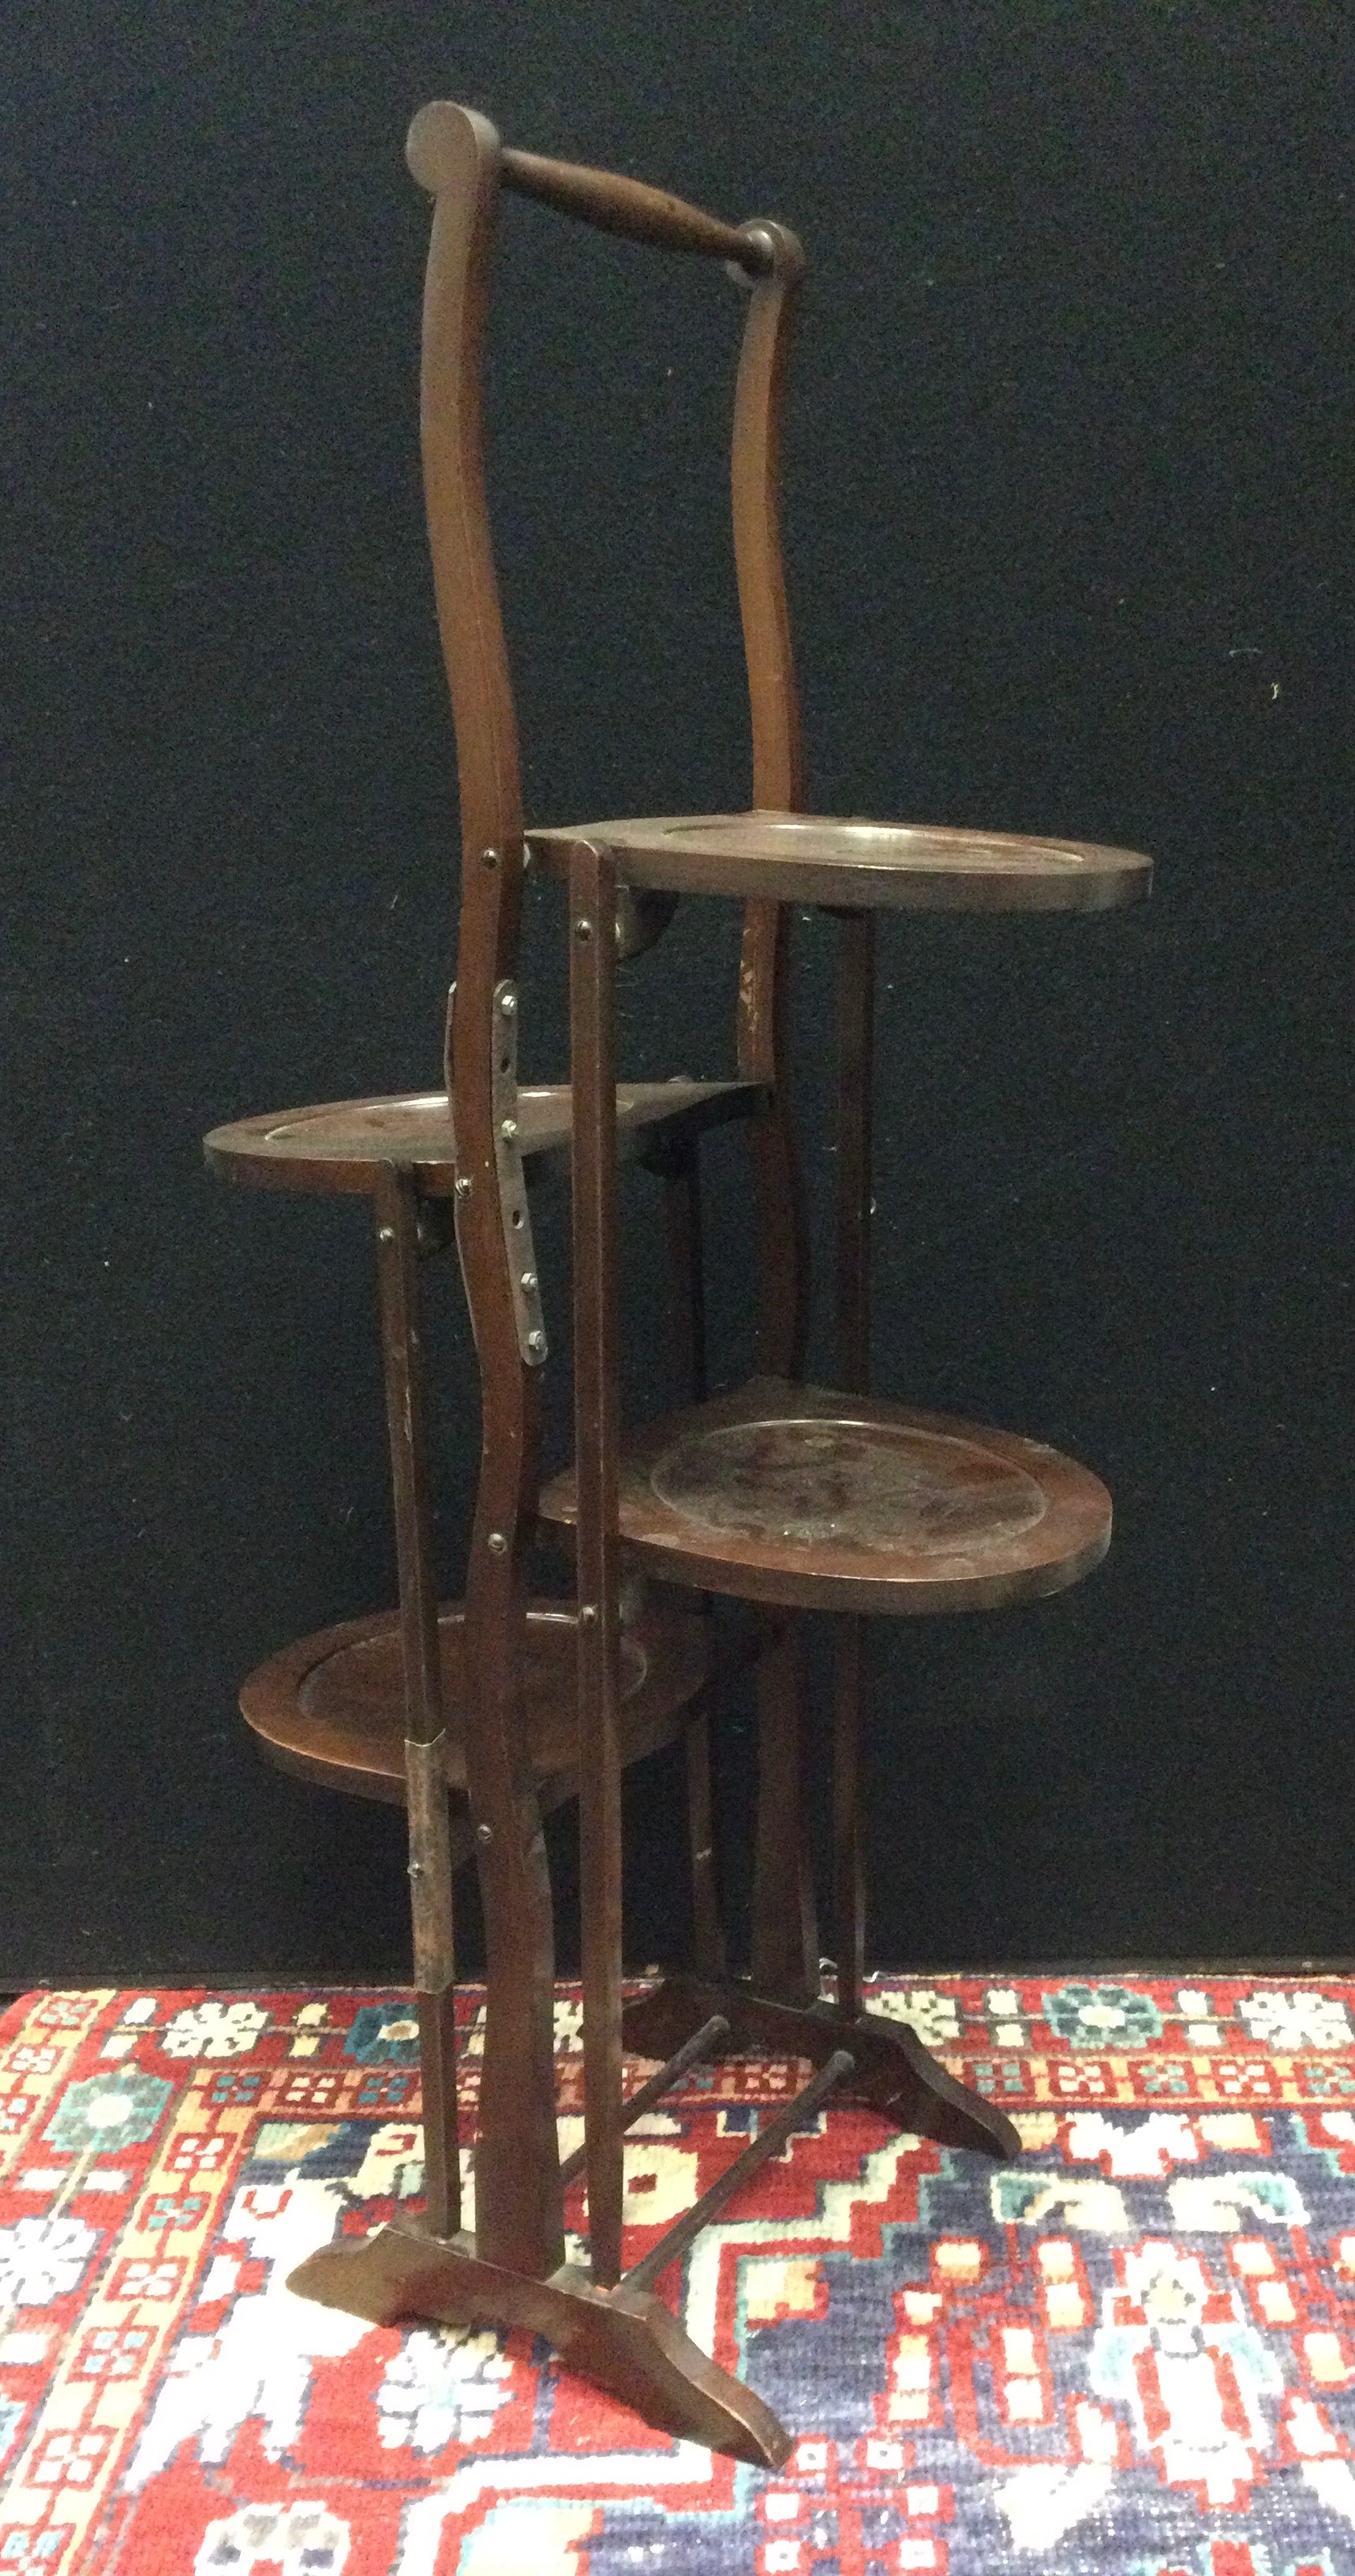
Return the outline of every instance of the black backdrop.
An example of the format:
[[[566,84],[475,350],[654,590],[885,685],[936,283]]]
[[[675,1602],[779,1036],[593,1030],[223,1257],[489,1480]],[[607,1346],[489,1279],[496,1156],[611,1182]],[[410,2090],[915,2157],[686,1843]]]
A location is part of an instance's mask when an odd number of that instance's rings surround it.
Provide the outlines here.
[[[772,211],[802,231],[813,264],[788,437],[788,521],[815,800],[821,808],[1074,833],[1148,848],[1161,863],[1153,908],[1104,923],[886,923],[881,1017],[877,1383],[1049,1437],[1099,1467],[1118,1497],[1117,1545],[1088,1585],[1031,1613],[876,1630],[871,1750],[872,1950],[886,1962],[1327,1956],[1355,1951],[1350,1666],[1348,1060],[1352,21],[1340,6],[768,1],[768,6],[275,0],[268,6],[10,4],[5,20],[7,603],[7,1396],[3,1979],[400,1973],[406,1954],[398,1819],[267,1773],[232,1710],[238,1677],[290,1635],[392,1597],[368,1241],[360,1206],[228,1193],[202,1177],[196,1137],[218,1117],[433,1078],[453,919],[455,783],[416,481],[416,339],[426,211],[401,162],[410,111],[439,93],[481,104],[512,141],[649,175],[733,216]],[[507,209],[493,368],[495,488],[535,817],[741,803],[748,786],[721,458],[739,300],[721,277]],[[631,1069],[717,1069],[725,1062],[732,925],[697,906],[626,985]],[[629,1955],[681,1952],[686,1929],[675,1770],[663,1759],[630,1781]],[[451,1277],[438,1283],[440,1518],[453,1581],[476,1419]],[[712,1154],[712,1306],[728,1372],[745,1351],[743,1173],[734,1141]],[[526,1060],[538,1074],[563,1062],[555,907],[536,897],[528,930]],[[805,926],[799,985],[810,1175],[828,1182],[814,1043],[825,1012],[826,931]],[[663,1392],[664,1319],[635,1184],[631,1399]],[[721,1739],[731,1888],[746,1874],[748,1724],[732,1706]],[[564,1952],[571,1943],[569,1832],[559,1831]],[[559,1274],[562,1210],[540,1248]]]

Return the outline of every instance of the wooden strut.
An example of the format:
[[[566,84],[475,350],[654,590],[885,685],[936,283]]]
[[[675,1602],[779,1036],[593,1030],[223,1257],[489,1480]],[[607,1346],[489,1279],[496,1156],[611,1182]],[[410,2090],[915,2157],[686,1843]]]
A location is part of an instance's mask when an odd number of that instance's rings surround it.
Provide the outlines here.
[[[681,2080],[682,2076],[695,2064],[717,2053],[723,2041],[730,2036],[729,2024],[722,2014],[710,2016],[675,2053],[623,2103],[621,2118],[622,2129],[628,2129]],[[581,2146],[561,2162],[561,2184],[568,2185],[585,2169],[587,2146]]]
[[[413,1940],[422,2072],[425,2189],[428,2224],[439,2234],[453,2234],[460,2225],[460,2177],[456,2089],[453,1894],[436,1587],[431,1555],[417,1286],[419,1201],[410,1174],[388,1164],[379,1174],[375,1197],[377,1267],[396,1535],[406,1715],[405,1741]]]
[[[840,921],[837,992],[838,1050],[837,1147],[837,1383],[845,1394],[870,1391],[870,1266],[875,924],[870,912],[845,915]],[[865,1910],[860,1821],[860,1734],[865,1636],[863,1620],[847,1615],[836,1622],[833,1745],[833,1928],[838,2009],[852,2019],[861,2012],[864,1963]]]
[[[802,737],[779,524],[779,438],[785,369],[805,262],[799,240],[780,224],[758,223],[747,228],[766,250],[766,270],[753,284],[738,371],[731,459],[731,498],[737,577],[750,702],[754,808],[794,813],[804,802]],[[803,1376],[808,1295],[808,1264],[802,1190],[786,1096],[783,1061],[790,918],[787,906],[759,900],[747,906],[741,952],[737,1042],[740,1073],[769,1085],[769,1104],[752,1131],[762,1283],[757,1365],[766,1375]],[[758,1801],[752,1912],[751,1968],[755,1985],[787,2002],[806,2005],[818,1994],[818,1933],[803,1795],[804,1774],[798,1621],[769,1628],[758,1674]]]
[[[591,2266],[594,2283],[607,2288],[620,2279],[623,2193],[621,2098],[622,1920],[621,1772],[618,1723],[620,1550],[617,1531],[620,1440],[618,1301],[615,1250],[616,1125],[614,1016],[616,871],[605,853],[581,842],[572,854],[570,873],[571,1084],[573,1101],[573,1199],[575,1450],[578,1467],[577,1589],[584,2096]]]
[[[708,1393],[702,1215],[699,1160],[695,1139],[685,1138],[675,1145],[661,1142],[645,1159],[663,1180],[667,1248],[678,1349],[678,1371],[687,1403],[700,1404]],[[722,1977],[727,1967],[713,1812],[710,1708],[714,1692],[709,1682],[692,1709],[684,1734],[689,1860],[692,1895],[694,1959],[699,1974]],[[705,1607],[709,1651],[714,1663],[714,1636],[708,1600]]]
[[[778,2151],[791,2133],[811,2116],[826,2097],[853,2069],[854,2059],[846,2049],[835,2050],[807,2085],[770,2120],[750,2144],[626,2275],[626,2285],[633,2289],[648,2289],[765,2162]]]

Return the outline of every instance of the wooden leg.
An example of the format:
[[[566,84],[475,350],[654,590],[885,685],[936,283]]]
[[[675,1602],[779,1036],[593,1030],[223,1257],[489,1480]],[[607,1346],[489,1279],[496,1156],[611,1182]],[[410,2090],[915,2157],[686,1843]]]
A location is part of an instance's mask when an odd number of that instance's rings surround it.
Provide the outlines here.
[[[621,1773],[619,1742],[619,1366],[615,1226],[614,868],[604,854],[580,843],[571,861],[571,1036],[575,1390],[580,1807],[585,2132],[591,2268],[594,2284],[608,2288],[620,2277],[623,2193],[621,2024],[622,1920]]]
[[[477,1851],[486,1940],[486,2026],[480,2097],[480,2133],[475,2155],[477,2242],[488,2260],[502,2261],[528,2275],[543,2276],[555,2267],[563,2250],[563,2216],[554,2103],[554,1982],[553,1919],[547,1857],[536,1799],[523,1794],[511,1807],[505,1797],[492,1806],[483,1782],[489,1761],[469,1764],[472,1804],[479,1818],[508,1811],[508,1825],[496,1828],[494,1843]]]
[[[753,1121],[750,1139],[757,1201],[758,1268],[760,1288],[755,1365],[759,1374],[797,1379],[803,1376],[808,1298],[807,1234],[795,1145],[782,1082],[782,1030],[785,1014],[790,914],[787,906],[757,899],[746,907],[741,949],[737,1027],[738,1070],[742,1078],[768,1085],[767,1105]]]
[[[517,995],[510,982],[478,972],[461,977],[452,1036],[458,1167],[454,1205],[458,1250],[478,1356],[482,1396],[480,1476],[466,1577],[464,1649],[467,1784],[485,1921],[486,2017],[475,2172],[477,2244],[484,2259],[538,2278],[553,2272],[563,2258],[563,2213],[554,2100],[554,1916],[539,1800],[527,1758],[522,1684],[526,1621],[526,1561],[533,1531],[541,1410],[540,1375],[524,1348],[508,1246],[514,1207],[526,1199],[506,1133],[517,1098],[511,1072]]]
[[[688,1142],[661,1165],[673,1316],[678,1337],[677,1372],[681,1380],[684,1401],[698,1403],[705,1399],[707,1385],[702,1217],[698,1158],[695,1144]]]
[[[813,1884],[803,1818],[798,1627],[792,1615],[773,1634],[758,1664],[759,1774],[753,1904],[751,1969],[754,1988],[785,2003],[804,2006],[818,1995],[818,1943]]]
[[[377,1262],[398,1564],[406,1715],[405,1723],[411,1895],[422,2080],[427,2224],[436,2235],[453,2233],[461,2224],[455,2054],[453,1898],[436,1595],[430,1542],[417,1293],[417,1198],[410,1174],[388,1165],[379,1176],[376,1194]]]
[[[860,1618],[847,1617],[837,1620],[834,1737],[833,1816],[833,1933],[835,1948],[838,2012],[853,2018],[861,2011],[864,1967],[864,1885],[860,1839],[859,1755],[864,1627]]]
[[[451,1983],[438,1994],[419,1992],[417,1997],[423,2118],[425,2219],[430,2234],[439,2237],[455,2234],[460,2227],[461,2205],[458,2113],[455,2095],[456,2039],[454,2019],[455,1986]]]
[[[726,1947],[719,1900],[718,1872],[715,1855],[709,1718],[703,1701],[689,1721],[685,1738],[688,1826],[692,1881],[695,1959],[698,1975],[721,1978],[726,1971]]]
[[[838,1029],[837,1174],[837,1282],[838,1380],[844,1391],[864,1392],[869,1385],[870,1335],[871,1131],[875,947],[874,915],[848,915],[840,919],[836,995]],[[859,1618],[837,1621],[834,1734],[833,1851],[833,1905],[838,2009],[850,2017],[860,2012],[863,1970],[864,1900],[859,1817],[859,1749],[864,1629]]]
[[[457,2324],[522,2328],[545,2337],[569,2367],[631,2407],[655,2427],[767,2469],[781,2466],[791,2449],[791,2437],[759,2397],[700,2351],[653,2293],[624,2284],[604,2292],[576,2267],[561,2267],[549,2279],[532,2280],[478,2259],[471,2238],[436,2245],[391,2225],[364,2239],[342,2239],[309,2258],[291,2275],[287,2286],[298,2294],[385,2325],[409,2316]]]
[[[662,1171],[673,1317],[678,1340],[677,1369],[684,1401],[699,1404],[707,1394],[704,1272],[699,1158],[696,1144],[688,1142],[656,1167]],[[726,1945],[720,1909],[718,1873],[715,1865],[711,1784],[711,1732],[709,1711],[704,1698],[689,1717],[685,1738],[689,1849],[691,1866],[696,1964],[700,1974],[723,1975],[726,1963]]]

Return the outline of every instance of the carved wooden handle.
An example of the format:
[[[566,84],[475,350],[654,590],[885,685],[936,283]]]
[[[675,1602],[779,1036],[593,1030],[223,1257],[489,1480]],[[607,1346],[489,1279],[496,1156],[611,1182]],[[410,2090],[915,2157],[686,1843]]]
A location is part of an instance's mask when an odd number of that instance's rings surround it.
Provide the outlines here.
[[[635,180],[590,167],[561,162],[518,150],[504,149],[500,160],[503,185],[610,232],[654,245],[737,261],[744,269],[761,272],[771,264],[765,242],[666,192]]]

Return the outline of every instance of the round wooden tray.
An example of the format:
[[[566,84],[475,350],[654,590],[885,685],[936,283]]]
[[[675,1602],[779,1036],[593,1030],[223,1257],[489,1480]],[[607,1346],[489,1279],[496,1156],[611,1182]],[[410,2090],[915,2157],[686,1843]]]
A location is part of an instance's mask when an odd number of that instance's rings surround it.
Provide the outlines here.
[[[1042,1443],[884,1401],[764,1380],[643,1429],[622,1456],[619,1529],[625,1546],[656,1575],[732,1596],[790,1606],[901,1615],[989,1608],[1062,1590],[1092,1568],[1109,1546],[1111,1498],[1096,1476]],[[546,1487],[538,1508],[545,1523],[572,1528],[578,1507],[572,1469]]]
[[[218,1176],[259,1185],[327,1192],[371,1192],[383,1164],[412,1170],[424,1196],[449,1197],[455,1180],[454,1132],[446,1092],[332,1102],[251,1117],[214,1128],[203,1140],[207,1164]],[[679,1078],[667,1082],[622,1084],[617,1091],[618,1147],[622,1156],[640,1151],[649,1129],[683,1124],[697,1130],[748,1114],[762,1096],[758,1085],[728,1081],[700,1082]],[[517,1094],[518,1143],[524,1158],[568,1152],[572,1126],[572,1096],[568,1086],[525,1086]]]
[[[240,1690],[240,1709],[269,1756],[281,1767],[327,1786],[396,1804],[404,1804],[404,1699],[398,1613],[387,1613],[345,1622],[300,1640],[256,1668]],[[696,1611],[650,1602],[622,1633],[620,1725],[623,1763],[633,1762],[674,1738],[707,1673],[706,1623]],[[572,1608],[537,1602],[528,1609],[524,1693],[530,1762],[537,1780],[552,1791],[545,1804],[572,1793],[577,1767],[576,1625]],[[449,1782],[454,1809],[466,1803],[462,1603],[450,1603],[438,1610]]]
[[[567,867],[569,844],[583,839],[611,852],[626,883],[641,888],[753,898],[845,909],[1096,910],[1117,907],[1148,896],[1153,863],[1141,854],[1084,842],[764,812],[612,821],[528,833],[528,846],[545,867],[558,874]]]

